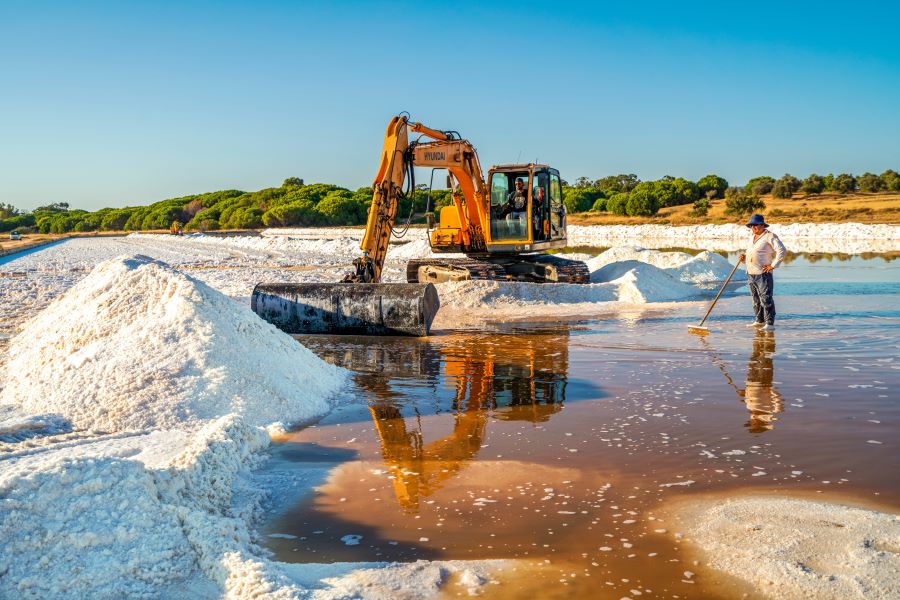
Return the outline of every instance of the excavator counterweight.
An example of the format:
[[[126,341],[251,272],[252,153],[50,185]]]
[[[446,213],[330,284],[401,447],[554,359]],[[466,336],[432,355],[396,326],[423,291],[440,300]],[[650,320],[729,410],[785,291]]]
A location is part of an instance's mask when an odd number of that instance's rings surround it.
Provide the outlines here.
[[[495,166],[491,169],[487,185],[474,146],[454,131],[440,131],[410,120],[405,114],[393,117],[386,130],[380,164],[372,186],[373,196],[361,245],[362,255],[353,261],[354,271],[346,276],[343,283],[258,284],[252,294],[251,306],[261,317],[292,334],[317,333],[427,336],[440,303],[433,283],[471,279],[493,279],[547,283],[589,283],[587,266],[580,262],[537,253],[566,246],[565,211],[562,200],[562,180],[556,168],[532,163]],[[429,259],[412,263],[407,270],[407,283],[381,284],[382,272],[401,201],[414,189],[413,170],[415,166],[446,170],[452,183],[452,204],[441,209],[439,227],[428,232],[433,253],[465,253],[468,259]],[[409,142],[409,132],[420,134],[420,138]]]

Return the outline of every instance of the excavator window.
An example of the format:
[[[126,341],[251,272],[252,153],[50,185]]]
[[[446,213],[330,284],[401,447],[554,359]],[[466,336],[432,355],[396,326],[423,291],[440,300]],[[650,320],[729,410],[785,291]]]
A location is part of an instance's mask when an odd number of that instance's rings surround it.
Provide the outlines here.
[[[517,240],[526,240],[529,234],[528,227],[529,220],[527,210],[518,212],[511,210],[508,202],[511,194],[515,192],[515,181],[521,178],[525,183],[525,189],[527,193],[530,177],[528,171],[509,171],[492,173],[490,186],[491,194],[491,237],[492,241]]]
[[[549,208],[550,230],[550,237],[554,238],[565,236],[565,211],[563,201],[560,178],[558,173],[551,173],[550,178],[550,204]]]

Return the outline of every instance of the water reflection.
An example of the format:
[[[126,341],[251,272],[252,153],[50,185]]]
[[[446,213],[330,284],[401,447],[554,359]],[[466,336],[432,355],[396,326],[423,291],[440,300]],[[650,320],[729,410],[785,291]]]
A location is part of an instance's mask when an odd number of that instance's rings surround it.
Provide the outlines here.
[[[748,361],[746,381],[743,388],[738,387],[729,373],[724,363],[717,355],[703,337],[699,338],[703,346],[709,351],[713,361],[723,374],[727,382],[745,405],[750,414],[750,419],[744,426],[752,433],[761,433],[773,429],[777,414],[783,412],[784,406],[781,394],[773,384],[774,370],[773,360],[776,348],[774,332],[756,331],[753,341],[752,350]]]
[[[420,352],[413,362],[421,368],[434,367],[436,380],[451,391],[449,411],[452,415],[452,430],[450,434],[430,442],[426,442],[418,416],[404,417],[401,410],[408,400],[386,376],[369,373],[356,373],[358,387],[370,393],[370,410],[381,445],[381,453],[386,467],[391,473],[394,493],[404,512],[417,512],[420,502],[438,489],[476,457],[484,442],[489,419],[542,423],[563,408],[568,366],[568,333],[550,336],[532,336],[450,337],[434,345],[419,345]],[[426,359],[421,355],[434,353],[439,354]]]
[[[747,378],[744,389],[738,392],[743,398],[750,415],[750,419],[745,425],[751,433],[760,433],[773,429],[777,414],[783,412],[784,406],[782,396],[773,384],[774,367],[773,360],[775,352],[775,338],[772,332],[757,331],[753,341],[753,346],[747,369]]]

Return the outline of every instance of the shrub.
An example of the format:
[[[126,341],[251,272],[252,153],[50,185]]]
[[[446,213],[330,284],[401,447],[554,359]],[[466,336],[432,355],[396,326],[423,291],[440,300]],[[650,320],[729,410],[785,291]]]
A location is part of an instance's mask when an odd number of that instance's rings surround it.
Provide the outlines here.
[[[705,198],[699,198],[694,201],[692,209],[690,215],[694,217],[703,217],[707,216],[710,206],[710,199],[703,197]]]
[[[607,211],[620,216],[624,216],[627,214],[626,207],[629,197],[628,193],[615,193],[607,199],[606,206]]]
[[[782,179],[779,179],[774,185],[771,192],[773,197],[783,199],[791,198],[793,194],[790,184]]]
[[[602,212],[606,210],[607,202],[606,198],[601,197],[596,200],[592,206],[591,210],[597,212]]]
[[[741,216],[761,211],[765,208],[764,202],[757,196],[749,191],[745,190],[732,198],[726,200],[726,207],[725,214],[731,216]]]
[[[566,207],[568,213],[584,212],[590,210],[597,200],[604,197],[603,191],[596,187],[573,187],[565,186],[563,189],[563,201]]]
[[[626,205],[626,214],[629,216],[651,216],[657,213],[659,209],[659,201],[653,193],[652,189],[637,186],[629,195]]]

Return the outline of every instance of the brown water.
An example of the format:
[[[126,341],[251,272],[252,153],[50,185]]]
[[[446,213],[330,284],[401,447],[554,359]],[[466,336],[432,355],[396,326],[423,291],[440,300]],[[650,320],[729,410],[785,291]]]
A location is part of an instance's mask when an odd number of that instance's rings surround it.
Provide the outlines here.
[[[808,265],[776,288],[780,328],[769,335],[746,328],[749,299],[744,295],[721,300],[706,338],[686,332],[706,307],[699,304],[594,317],[579,322],[488,325],[489,331],[442,330],[429,339],[309,337],[301,341],[323,358],[355,371],[354,384],[336,411],[316,426],[287,435],[276,447],[271,473],[306,473],[321,484],[313,494],[278,512],[262,531],[296,537],[268,539],[279,560],[292,562],[409,561],[420,559],[517,559],[499,573],[501,584],[484,588],[487,598],[700,597],[739,597],[746,590],[691,561],[674,529],[658,515],[666,500],[697,494],[759,491],[833,497],[895,509],[900,506],[898,408],[900,321],[898,270],[864,262],[846,266],[852,274],[824,265]],[[449,584],[447,595],[466,594],[463,588]]]

